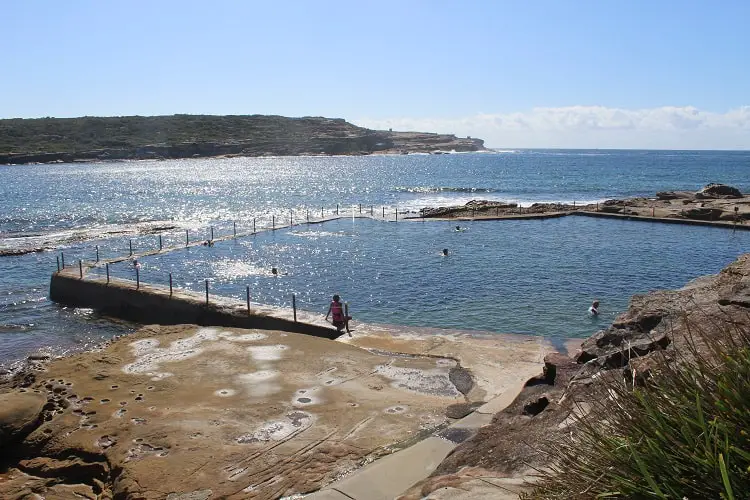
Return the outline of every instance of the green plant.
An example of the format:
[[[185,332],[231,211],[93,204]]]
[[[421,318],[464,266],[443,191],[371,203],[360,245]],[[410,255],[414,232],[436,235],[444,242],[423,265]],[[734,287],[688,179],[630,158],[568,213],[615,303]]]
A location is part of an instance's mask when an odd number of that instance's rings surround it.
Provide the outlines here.
[[[590,414],[580,419],[568,439],[548,445],[552,467],[541,472],[532,492],[523,497],[529,499],[602,499],[606,498],[709,499],[750,499],[750,337],[747,326],[727,320],[700,323],[692,319],[686,323],[687,334],[668,357],[661,353],[654,353],[660,358],[655,373],[644,387],[636,387],[614,377],[605,377],[603,397],[594,404]]]

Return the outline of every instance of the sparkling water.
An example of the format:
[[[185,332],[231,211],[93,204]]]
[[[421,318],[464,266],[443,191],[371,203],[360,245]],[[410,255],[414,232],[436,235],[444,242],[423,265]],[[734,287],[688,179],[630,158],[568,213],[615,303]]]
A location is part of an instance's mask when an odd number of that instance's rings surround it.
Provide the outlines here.
[[[461,223],[467,229],[457,233],[454,224],[439,221],[392,223],[394,210],[401,214],[429,206],[453,205],[480,198],[529,204],[539,201],[587,202],[634,196],[652,196],[660,190],[695,190],[709,182],[723,182],[750,192],[749,152],[603,151],[522,151],[492,154],[206,159],[143,162],[2,166],[0,249],[48,248],[43,252],[0,258],[3,279],[0,306],[0,362],[8,362],[43,348],[58,351],[86,346],[117,333],[130,331],[135,325],[100,317],[91,311],[60,308],[47,300],[49,277],[62,251],[69,266],[81,258],[94,261],[97,245],[102,258],[128,254],[131,240],[136,252],[157,247],[159,233],[164,246],[184,244],[186,229],[191,240],[209,238],[211,226],[217,235],[232,234],[234,221],[239,232],[276,224],[303,223],[337,209],[381,215],[384,207],[390,222],[352,218],[276,231],[141,259],[141,280],[165,285],[171,271],[176,286],[200,291],[209,278],[212,293],[244,300],[247,285],[255,302],[288,306],[296,293],[298,308],[324,313],[334,292],[348,302],[356,321],[542,335],[557,339],[586,336],[603,327],[625,308],[630,295],[654,289],[679,287],[695,277],[716,272],[750,247],[749,234],[743,231],[576,217],[558,219]],[[602,302],[600,318],[590,318],[585,310],[594,298]],[[113,264],[112,274],[133,277],[132,264]]]

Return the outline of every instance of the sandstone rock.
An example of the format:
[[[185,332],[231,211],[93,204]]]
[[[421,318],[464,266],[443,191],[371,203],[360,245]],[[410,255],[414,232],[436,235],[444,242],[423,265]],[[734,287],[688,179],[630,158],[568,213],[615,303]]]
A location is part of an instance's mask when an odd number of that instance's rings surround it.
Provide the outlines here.
[[[696,198],[742,198],[742,193],[737,188],[719,183],[710,183],[702,188],[701,190],[696,193]]]
[[[457,419],[463,418],[473,412],[477,407],[482,406],[485,402],[475,402],[471,403],[459,403],[448,406],[446,410],[446,415],[448,418]]]
[[[4,446],[9,443],[21,438],[35,427],[39,421],[43,408],[46,403],[46,399],[43,395],[33,392],[13,392],[11,393],[0,394],[0,446]]]
[[[470,372],[464,368],[460,367],[452,367],[449,372],[449,378],[458,391],[465,395],[469,393],[474,385],[472,376]]]
[[[718,303],[721,305],[733,305],[750,309],[750,289],[746,288],[743,288],[739,290],[728,290],[720,295]]]
[[[623,205],[619,203],[612,203],[606,202],[600,206],[599,211],[607,213],[619,213],[623,209]]]
[[[624,374],[625,378],[631,380],[634,385],[639,386],[645,385],[651,378],[665,358],[665,353],[661,352],[653,352],[644,356],[631,360]]]
[[[542,396],[536,400],[528,403],[524,405],[523,410],[523,414],[530,416],[535,416],[542,412],[550,403],[548,397]]]
[[[665,315],[664,311],[651,309],[647,307],[634,309],[631,303],[631,309],[616,319],[611,326],[598,332],[582,343],[581,350],[576,357],[576,362],[581,364],[595,360],[597,366],[609,369],[625,366],[630,359],[645,355],[650,352],[666,348],[671,342],[664,327],[659,328]]]
[[[561,385],[563,386],[567,384],[572,374],[579,369],[574,359],[566,355],[557,352],[548,354],[544,358],[544,376],[549,385]]]
[[[187,493],[173,493],[168,495],[166,500],[208,500],[212,494],[212,490],[208,489],[209,490],[200,490]]]
[[[468,401],[458,390],[470,391],[474,402],[487,393],[474,386],[473,374],[456,364],[464,348],[453,342],[452,357],[441,357],[433,335],[422,341],[431,355],[398,355],[382,350],[374,352],[349,344],[288,332],[180,325],[151,327],[109,343],[104,349],[52,360],[33,387],[45,393],[49,401],[40,396],[39,409],[46,405],[45,422],[18,444],[14,454],[28,458],[9,465],[21,474],[88,486],[112,498],[204,498],[210,488],[210,498],[274,498],[311,492],[346,472],[419,434],[443,428],[447,406]],[[495,341],[477,342],[474,351],[497,359],[490,347]],[[518,361],[527,350],[538,357],[539,343],[532,349],[504,349]],[[478,368],[481,384],[497,383],[487,370]],[[520,367],[506,363],[503,369],[518,378]],[[473,368],[479,362],[468,356],[464,363]],[[9,493],[0,479],[0,499]],[[355,340],[365,341],[362,327]]]
[[[40,477],[55,478],[64,478],[67,483],[93,483],[94,479],[101,481],[105,480],[109,470],[107,462],[103,460],[94,462],[88,462],[79,457],[75,457],[61,460],[45,457],[39,457],[31,459],[19,461],[19,469],[28,474]]]

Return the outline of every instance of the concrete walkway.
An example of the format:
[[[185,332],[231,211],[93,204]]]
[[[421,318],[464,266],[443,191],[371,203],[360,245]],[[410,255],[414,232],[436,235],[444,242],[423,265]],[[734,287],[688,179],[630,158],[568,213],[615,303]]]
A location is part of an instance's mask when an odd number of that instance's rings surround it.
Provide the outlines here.
[[[415,484],[428,477],[456,446],[472,437],[480,427],[489,424],[495,413],[502,410],[512,403],[524,386],[520,384],[513,389],[507,391],[478,408],[475,412],[459,420],[448,427],[413,445],[380,459],[357,471],[352,475],[330,484],[326,488],[305,497],[309,500],[391,500],[398,497]],[[474,498],[517,499],[523,483],[519,479],[490,477],[486,478],[478,477],[468,483],[469,487],[460,489],[460,497],[466,499]],[[429,498],[449,498],[444,496],[432,494]],[[449,497],[456,498],[457,491]]]

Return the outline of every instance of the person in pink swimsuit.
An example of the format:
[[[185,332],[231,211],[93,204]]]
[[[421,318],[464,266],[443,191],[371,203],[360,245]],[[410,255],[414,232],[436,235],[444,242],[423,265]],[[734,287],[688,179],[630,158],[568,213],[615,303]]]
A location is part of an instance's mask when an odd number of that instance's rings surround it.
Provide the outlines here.
[[[330,314],[332,323],[340,333],[344,328],[348,332],[350,332],[348,322],[349,317],[345,316],[343,305],[341,304],[339,295],[334,295],[325,318],[327,321]]]

